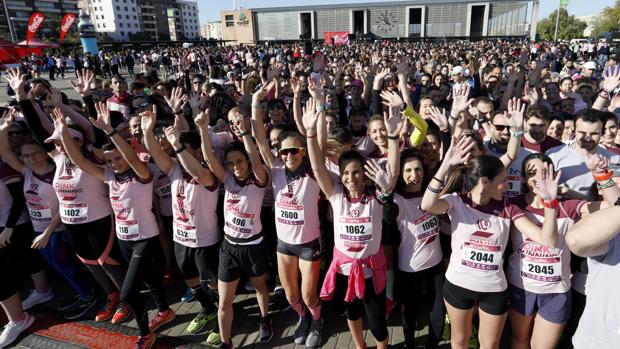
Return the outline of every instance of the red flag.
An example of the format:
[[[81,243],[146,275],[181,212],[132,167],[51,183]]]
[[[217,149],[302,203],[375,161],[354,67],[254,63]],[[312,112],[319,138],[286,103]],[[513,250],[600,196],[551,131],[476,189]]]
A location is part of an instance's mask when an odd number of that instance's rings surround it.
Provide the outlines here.
[[[26,39],[27,43],[28,44],[36,34],[42,25],[43,21],[45,20],[45,16],[43,13],[39,12],[34,12],[30,17],[28,22]]]
[[[63,42],[67,33],[68,33],[76,19],[76,15],[72,13],[68,13],[63,16],[61,23],[60,34],[59,42]]]

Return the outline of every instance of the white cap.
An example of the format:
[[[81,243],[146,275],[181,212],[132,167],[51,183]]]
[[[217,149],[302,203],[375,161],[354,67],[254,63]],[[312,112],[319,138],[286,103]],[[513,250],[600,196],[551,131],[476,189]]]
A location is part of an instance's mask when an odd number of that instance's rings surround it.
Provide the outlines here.
[[[597,64],[593,61],[588,61],[590,62],[586,62],[583,66],[584,69],[588,69],[595,70],[597,69]]]

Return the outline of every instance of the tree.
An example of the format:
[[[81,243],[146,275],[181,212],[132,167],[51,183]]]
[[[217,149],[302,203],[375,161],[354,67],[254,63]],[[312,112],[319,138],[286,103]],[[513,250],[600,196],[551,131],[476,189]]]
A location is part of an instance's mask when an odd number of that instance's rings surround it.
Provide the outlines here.
[[[559,22],[557,40],[569,40],[575,38],[579,38],[583,37],[583,31],[588,27],[586,23],[575,18],[575,16],[570,16],[565,8],[560,8]],[[551,13],[548,17],[538,22],[537,30],[543,40],[553,40],[555,31],[557,10]]]
[[[614,6],[609,6],[604,9],[601,15],[593,24],[592,36],[597,37],[603,32],[620,31],[620,0],[617,0]]]

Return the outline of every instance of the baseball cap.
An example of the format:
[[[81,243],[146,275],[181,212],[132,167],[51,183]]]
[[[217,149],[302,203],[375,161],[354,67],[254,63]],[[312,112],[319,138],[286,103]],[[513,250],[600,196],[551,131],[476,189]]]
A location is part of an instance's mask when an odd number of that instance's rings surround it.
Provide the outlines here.
[[[595,70],[597,69],[597,64],[593,61],[587,61],[583,66],[584,69],[588,69]]]
[[[45,143],[51,143],[55,141],[61,141],[61,136],[60,134],[56,129],[51,136],[44,140]],[[83,136],[82,133],[74,129],[70,128],[68,128],[69,133],[71,137],[75,139],[79,139],[81,141],[83,140]]]

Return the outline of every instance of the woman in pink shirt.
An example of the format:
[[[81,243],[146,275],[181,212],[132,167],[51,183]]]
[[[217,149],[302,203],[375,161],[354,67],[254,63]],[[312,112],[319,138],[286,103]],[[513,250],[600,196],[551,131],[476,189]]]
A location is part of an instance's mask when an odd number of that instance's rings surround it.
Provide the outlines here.
[[[343,152],[339,159],[341,183],[334,181],[327,168],[317,140],[317,125],[319,118],[324,117],[323,98],[322,93],[316,93],[317,100],[312,99],[307,103],[303,118],[311,164],[320,188],[332,205],[334,221],[334,256],[321,291],[321,299],[332,299],[336,288],[347,288],[345,299],[345,308],[348,325],[356,347],[362,349],[366,347],[363,332],[362,314],[366,312],[371,331],[380,349],[387,348],[389,341],[385,316],[386,310],[386,262],[381,244],[383,211],[382,210],[383,198],[391,193],[396,177],[391,172],[397,172],[399,168],[398,148],[399,132],[403,119],[399,112],[404,102],[395,94],[389,94],[390,118],[385,122],[388,133],[388,171],[383,170],[374,160],[364,166],[365,158],[356,151]],[[376,189],[366,184],[364,173],[378,185]]]
[[[267,285],[268,255],[263,241],[265,233],[261,224],[260,213],[266,187],[269,181],[269,175],[261,160],[259,152],[248,128],[245,117],[236,106],[229,111],[228,116],[233,127],[237,129],[242,142],[236,141],[229,144],[224,153],[227,165],[222,164],[213,150],[208,128],[208,112],[201,113],[195,120],[202,138],[203,154],[215,176],[224,183],[225,193],[224,200],[224,235],[219,254],[218,280],[219,300],[218,319],[222,344],[221,348],[232,348],[231,338],[233,315],[233,304],[237,286],[242,275],[248,277],[254,286],[261,315],[259,334],[259,342],[268,343],[273,336],[271,319],[269,315],[269,289]]]
[[[451,348],[466,349],[471,334],[472,320],[477,306],[480,321],[478,337],[482,348],[498,348],[501,334],[507,316],[509,297],[506,278],[502,266],[503,256],[508,240],[511,223],[515,225],[519,230],[551,245],[555,245],[556,231],[557,183],[559,176],[553,177],[549,170],[539,173],[539,193],[543,200],[545,220],[541,229],[533,222],[514,204],[506,204],[502,199],[506,188],[506,171],[501,161],[496,157],[484,155],[470,159],[473,142],[468,136],[457,141],[453,139],[440,167],[428,186],[420,205],[421,209],[433,214],[448,214],[452,224],[452,251],[444,285],[443,294],[451,325]],[[455,183],[451,188],[442,188],[451,168],[465,163],[461,170],[460,178],[467,182],[468,193],[460,193],[463,183]]]
[[[114,212],[116,233],[121,251],[129,265],[121,291],[121,300],[129,305],[135,315],[140,334],[136,343],[136,349],[150,349],[156,340],[155,330],[174,319],[175,314],[169,307],[164,294],[160,277],[156,274],[153,259],[159,245],[159,228],[152,210],[153,176],[147,165],[140,160],[129,144],[117,132],[111,125],[109,111],[104,103],[98,103],[97,108],[98,116],[96,120],[91,118],[91,122],[113,141],[104,145],[104,158],[108,167],[102,168],[84,157],[75,141],[70,137],[64,115],[58,108],[54,112],[54,126],[62,141],[67,154],[75,165],[98,180],[107,184],[109,188],[109,199]],[[141,293],[143,282],[147,285],[159,310],[158,314],[149,322],[147,308]]]

